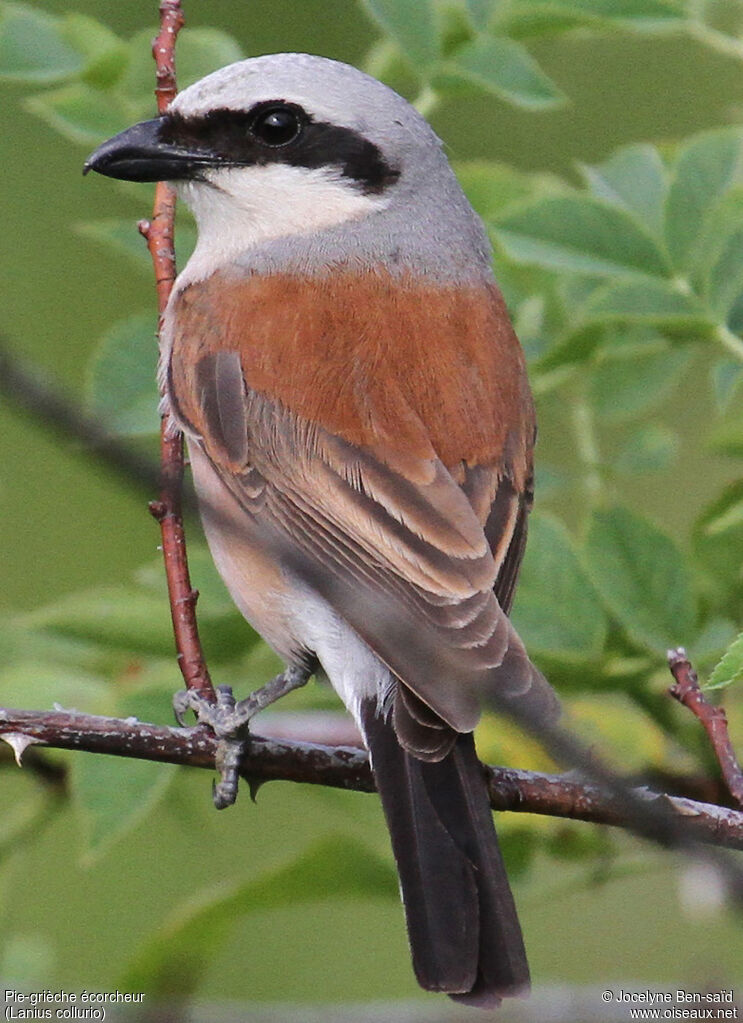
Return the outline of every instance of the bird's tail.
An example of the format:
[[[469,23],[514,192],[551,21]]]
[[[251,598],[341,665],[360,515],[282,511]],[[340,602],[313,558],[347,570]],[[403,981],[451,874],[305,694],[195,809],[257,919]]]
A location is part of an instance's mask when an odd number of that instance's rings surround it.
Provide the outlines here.
[[[458,1001],[483,1007],[497,1006],[503,996],[525,993],[529,985],[529,972],[519,922],[495,832],[486,786],[471,734],[459,735],[450,752],[439,762],[423,762],[401,748],[391,723],[378,713],[376,702],[369,700],[361,708],[362,724],[390,834],[398,871],[414,968],[422,988],[447,993]]]

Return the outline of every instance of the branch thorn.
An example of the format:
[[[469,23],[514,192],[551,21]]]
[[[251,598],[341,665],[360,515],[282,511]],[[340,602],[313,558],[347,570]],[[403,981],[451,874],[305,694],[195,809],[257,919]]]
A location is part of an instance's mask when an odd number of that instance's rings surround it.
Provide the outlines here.
[[[8,744],[13,750],[15,759],[18,767],[22,767],[22,758],[25,751],[30,745],[37,744],[43,744],[41,740],[35,737],[16,732],[0,733],[0,738]]]

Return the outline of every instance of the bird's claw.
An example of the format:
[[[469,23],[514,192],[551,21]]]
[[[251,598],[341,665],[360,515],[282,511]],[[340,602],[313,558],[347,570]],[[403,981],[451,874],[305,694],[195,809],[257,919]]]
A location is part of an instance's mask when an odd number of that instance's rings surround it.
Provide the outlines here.
[[[244,706],[248,701],[236,702],[230,686],[221,685],[216,688],[216,702],[212,702],[193,689],[181,690],[173,696],[173,708],[178,723],[185,728],[185,714],[191,709],[199,723],[208,725],[218,738],[234,739],[243,737],[252,714],[246,714]]]
[[[240,764],[247,745],[247,739],[234,739],[222,738],[218,744],[215,760],[215,764],[220,776],[219,782],[214,782],[212,791],[214,804],[217,809],[223,809],[234,804],[237,796]]]
[[[289,668],[242,701],[236,702],[230,686],[222,685],[216,687],[216,702],[211,702],[192,688],[177,692],[173,699],[173,707],[176,719],[182,727],[186,726],[185,715],[190,709],[195,715],[198,722],[209,726],[218,740],[215,761],[216,767],[220,774],[220,780],[213,785],[213,797],[216,808],[221,809],[231,805],[236,801],[240,764],[249,740],[249,725],[253,716],[286,693],[306,683],[312,670],[306,666],[295,666]]]
[[[187,727],[185,716],[188,710],[192,708],[190,700],[190,696],[191,690],[185,689],[176,692],[173,697],[172,702],[173,711],[177,722],[180,727]]]
[[[183,728],[186,724],[185,715],[190,709],[195,715],[198,722],[209,726],[218,740],[215,763],[221,779],[213,784],[213,798],[216,809],[222,809],[234,804],[237,794],[240,763],[247,744],[249,721],[253,714],[246,714],[246,708],[236,702],[229,686],[221,685],[216,689],[217,699],[214,704],[192,689],[183,690],[176,693],[173,699],[173,707],[176,719]]]

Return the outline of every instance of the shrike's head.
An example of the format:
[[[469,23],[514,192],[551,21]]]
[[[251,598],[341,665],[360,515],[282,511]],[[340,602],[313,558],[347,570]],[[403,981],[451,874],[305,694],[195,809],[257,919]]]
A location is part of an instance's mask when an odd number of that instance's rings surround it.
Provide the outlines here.
[[[193,211],[200,234],[192,276],[200,276],[246,252],[283,240],[273,252],[280,263],[296,258],[308,269],[318,262],[360,259],[364,240],[378,252],[366,255],[406,263],[405,250],[430,249],[422,263],[437,263],[437,250],[455,249],[458,265],[472,264],[474,250],[487,261],[487,247],[480,228],[454,178],[436,135],[417,111],[393,90],[349,65],[306,54],[274,54],[241,61],[213,73],[180,93],[164,116],[138,124],[101,145],[90,157],[85,167],[113,177],[139,181],[171,180]],[[352,241],[338,248],[335,229],[344,225]],[[306,242],[316,240],[314,257]]]

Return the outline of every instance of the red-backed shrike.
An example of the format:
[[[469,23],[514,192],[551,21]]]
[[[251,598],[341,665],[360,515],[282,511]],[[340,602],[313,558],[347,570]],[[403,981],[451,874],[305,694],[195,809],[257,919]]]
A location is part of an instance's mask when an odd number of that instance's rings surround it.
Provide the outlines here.
[[[522,353],[490,270],[490,248],[482,225],[467,202],[432,130],[412,106],[384,85],[347,65],[303,54],[275,54],[232,64],[184,90],[163,117],[134,126],[98,148],[87,165],[105,175],[137,181],[172,180],[196,217],[199,243],[175,286],[165,319],[162,370],[168,404],[185,433],[208,542],[219,570],[240,610],[285,661],[289,669],[268,696],[302,683],[315,668],[325,674],[354,717],[368,745],[397,861],[415,971],[423,987],[487,1006],[528,986],[528,965],[472,735],[483,701],[518,708],[535,720],[556,714],[555,695],[529,659],[507,616],[524,547],[532,490],[533,407]]]

